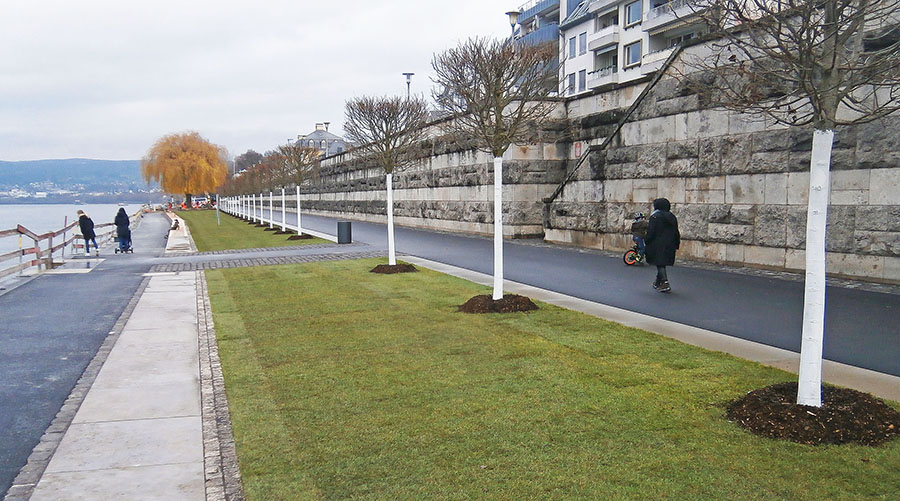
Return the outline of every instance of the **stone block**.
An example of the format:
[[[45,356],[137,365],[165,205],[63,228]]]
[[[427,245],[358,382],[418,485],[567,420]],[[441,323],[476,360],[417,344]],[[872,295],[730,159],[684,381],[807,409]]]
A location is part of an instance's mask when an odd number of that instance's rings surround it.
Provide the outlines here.
[[[686,190],[685,197],[686,204],[723,204],[725,201],[725,190]]]
[[[660,178],[658,180],[657,197],[666,198],[673,204],[685,203],[685,178]]]
[[[708,226],[708,235],[711,240],[726,243],[735,243],[750,244],[753,240],[753,231],[754,229],[752,225],[726,224],[710,223]]]
[[[728,204],[722,204],[720,205],[710,205],[708,208],[708,219],[710,223],[719,223],[726,224],[730,222],[730,210],[731,206]]]
[[[786,249],[785,256],[785,268],[789,270],[805,270],[806,265],[805,260],[805,251],[798,249]]]
[[[698,204],[686,204],[679,208],[677,215],[679,223],[679,230],[683,239],[696,240],[705,240],[708,235],[708,217],[709,207]]]
[[[697,175],[697,158],[687,158],[685,159],[673,159],[665,161],[662,167],[661,175],[666,176],[685,177]]]
[[[787,169],[790,172],[808,172],[810,167],[810,152],[792,152],[789,153]]]
[[[675,135],[675,125],[676,123],[675,116],[671,115],[644,120],[641,126],[641,132],[644,143],[656,143],[676,140]]]
[[[706,109],[696,112],[692,112],[688,114],[687,121],[687,137],[703,138],[707,138],[721,135],[728,127],[729,113],[721,109]]]
[[[767,126],[765,118],[760,116],[745,113],[731,112],[728,118],[728,134],[744,134],[766,130]]]
[[[758,246],[746,246],[744,250],[744,263],[776,267],[783,267],[785,262],[785,249],[781,248]]]
[[[831,174],[831,187],[832,191],[837,190],[868,190],[870,187],[870,170],[866,169],[856,169],[854,170],[848,170],[833,172]]]
[[[869,205],[896,205],[900,199],[900,168],[891,168],[889,169],[880,169],[872,170],[870,174],[869,201]]]
[[[833,190],[830,194],[830,204],[835,205],[850,205],[855,206],[864,205],[868,203],[869,190]]]
[[[716,262],[721,262],[726,261],[726,248],[728,244],[713,242],[705,242],[699,241],[693,255],[700,259]]]
[[[697,174],[701,176],[714,176],[722,174],[721,157],[721,140],[718,138],[713,138],[709,139],[703,139],[699,141]]]
[[[884,257],[884,262],[883,279],[900,284],[900,257]]]
[[[789,152],[784,151],[778,152],[758,152],[752,154],[747,168],[750,172],[757,173],[763,173],[786,172],[788,171]]]
[[[826,225],[826,249],[831,252],[854,252],[856,247],[854,236],[854,225],[856,217],[855,211],[855,207],[849,206],[836,206],[829,206]]]
[[[787,208],[783,206],[760,206],[757,211],[754,227],[754,244],[767,247],[785,247],[787,236]]]
[[[643,137],[641,133],[641,127],[640,122],[629,122],[624,124],[620,131],[619,135],[624,146],[631,146],[643,144]]]
[[[856,243],[856,252],[871,255],[878,255],[895,257],[900,256],[900,232],[872,231],[855,231],[854,235]]]
[[[900,205],[892,206],[861,206],[856,208],[856,214],[855,229],[858,231],[885,231],[900,232]]]
[[[761,174],[755,175],[727,175],[726,182],[725,199],[726,203],[753,204],[762,204],[765,200],[765,176]]]
[[[747,173],[751,171],[751,167],[750,162],[752,154],[751,145],[751,140],[749,135],[743,135],[739,136],[722,137],[719,145],[721,153],[721,165],[722,173],[727,174],[736,174]]]
[[[788,173],[787,190],[787,203],[790,205],[801,205],[805,206],[808,204],[809,180],[809,172],[792,172]]]
[[[858,170],[858,164],[855,151],[850,149],[834,149],[832,152],[831,163],[830,167],[833,172],[837,172],[845,170]]]
[[[732,263],[744,263],[744,251],[747,246],[740,244],[725,244],[725,261]]]
[[[605,188],[606,200],[612,202],[629,202],[633,201],[633,180],[630,179],[612,180],[605,181]]]
[[[754,133],[752,136],[752,146],[754,152],[776,152],[789,151],[791,147],[792,142],[790,134],[786,134],[784,130],[768,130]]]
[[[729,217],[728,222],[732,224],[754,224],[755,222],[757,211],[757,207],[753,205],[743,205],[733,204],[729,209]]]
[[[839,253],[829,252],[826,256],[826,265],[828,272],[844,275],[857,277],[882,278],[884,270],[884,258],[879,256],[864,256],[856,254]]]
[[[768,205],[782,205],[787,204],[787,188],[788,174],[784,173],[778,173],[774,174],[765,174],[765,186],[764,203]]]
[[[689,134],[688,115],[687,113],[683,113],[674,115],[674,122],[675,130],[674,137],[676,141],[694,140],[697,139]]]
[[[696,159],[699,154],[699,142],[695,140],[688,141],[673,141],[666,144],[666,159],[672,160],[677,159]]]
[[[638,150],[638,156],[637,160],[638,168],[634,177],[655,177],[661,175],[666,164],[666,145],[654,144],[643,147]]]
[[[900,122],[895,117],[857,126],[856,130],[857,134],[856,155],[857,162],[859,167],[876,169],[889,168],[900,164]]]
[[[692,177],[685,180],[687,190],[725,190],[725,176],[713,176],[711,177]]]

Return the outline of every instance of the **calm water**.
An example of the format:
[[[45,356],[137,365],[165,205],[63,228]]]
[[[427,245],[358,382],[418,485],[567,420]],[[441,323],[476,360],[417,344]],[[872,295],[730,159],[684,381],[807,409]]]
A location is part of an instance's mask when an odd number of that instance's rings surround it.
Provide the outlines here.
[[[112,222],[120,206],[116,204],[46,204],[8,205],[0,204],[0,230],[14,229],[20,224],[35,233],[40,234],[61,229],[68,223],[78,220],[76,211],[80,209],[86,212],[97,225]],[[19,245],[18,236],[0,238],[0,254],[15,250]],[[130,215],[139,210],[140,204],[124,205],[126,212]],[[33,245],[31,239],[23,237],[22,246],[28,246]],[[0,263],[1,267],[9,263]],[[45,241],[41,247],[47,246]]]

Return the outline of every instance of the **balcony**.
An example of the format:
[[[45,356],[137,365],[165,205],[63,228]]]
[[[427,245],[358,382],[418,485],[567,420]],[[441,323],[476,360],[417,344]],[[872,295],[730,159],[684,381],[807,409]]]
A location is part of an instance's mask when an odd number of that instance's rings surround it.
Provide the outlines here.
[[[528,22],[536,16],[548,13],[554,9],[558,9],[560,4],[560,0],[531,0],[520,7],[521,14],[518,19],[519,22],[523,24]]]
[[[588,74],[588,79],[587,86],[592,89],[609,84],[618,83],[619,75],[617,66],[608,66],[608,67],[597,70]]]
[[[558,43],[558,39],[559,29],[558,24],[546,24],[535,30],[522,36],[517,40],[521,43],[534,46],[542,43],[549,42]]]
[[[591,36],[588,41],[588,50],[595,51],[606,48],[610,46],[618,44],[619,40],[619,34],[620,30],[618,25],[613,25],[602,29]]]
[[[618,5],[621,0],[596,0],[589,6],[588,10],[591,14],[598,12],[607,10]]]
[[[694,12],[691,4],[691,0],[671,0],[669,2],[654,8],[645,13],[642,25],[643,30],[650,32],[667,26],[692,16]]]
[[[642,74],[648,74],[658,70],[673,51],[674,47],[668,48],[648,53],[642,56],[641,65],[640,69]]]

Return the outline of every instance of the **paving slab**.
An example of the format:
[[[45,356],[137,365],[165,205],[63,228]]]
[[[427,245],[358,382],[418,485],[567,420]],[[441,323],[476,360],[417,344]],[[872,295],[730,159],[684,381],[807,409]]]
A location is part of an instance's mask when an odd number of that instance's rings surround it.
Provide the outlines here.
[[[176,500],[182,501],[204,500],[204,486],[196,482],[197,477],[203,477],[203,466],[191,461],[189,463],[106,469],[97,471],[53,473],[46,473],[31,498],[32,501],[87,500],[171,501]]]

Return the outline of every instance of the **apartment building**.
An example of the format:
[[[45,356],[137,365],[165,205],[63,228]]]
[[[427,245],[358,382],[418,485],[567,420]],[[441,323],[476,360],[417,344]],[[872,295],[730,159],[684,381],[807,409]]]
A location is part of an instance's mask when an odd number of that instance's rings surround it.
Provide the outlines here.
[[[559,24],[560,40],[560,96],[572,96],[606,86],[634,81],[658,70],[674,48],[685,41],[700,35],[703,27],[694,17],[688,0],[581,0]]]

